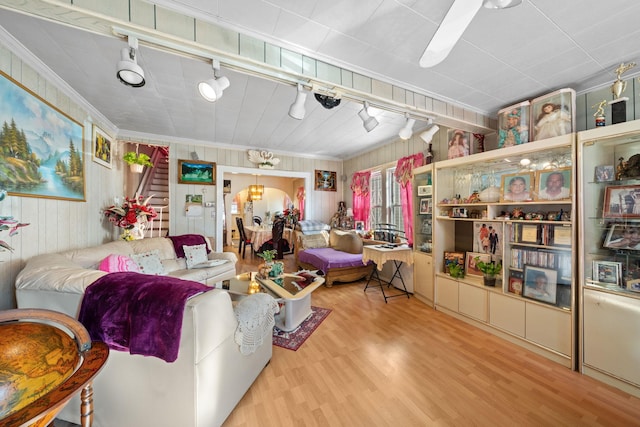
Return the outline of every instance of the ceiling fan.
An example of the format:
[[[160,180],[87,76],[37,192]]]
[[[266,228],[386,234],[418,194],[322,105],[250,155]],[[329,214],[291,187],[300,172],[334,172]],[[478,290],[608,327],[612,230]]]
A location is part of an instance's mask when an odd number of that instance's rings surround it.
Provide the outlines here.
[[[420,59],[419,63],[420,67],[426,68],[434,66],[441,62],[446,58],[479,10],[481,6],[491,9],[503,9],[513,7],[520,4],[523,0],[454,0],[454,1]]]

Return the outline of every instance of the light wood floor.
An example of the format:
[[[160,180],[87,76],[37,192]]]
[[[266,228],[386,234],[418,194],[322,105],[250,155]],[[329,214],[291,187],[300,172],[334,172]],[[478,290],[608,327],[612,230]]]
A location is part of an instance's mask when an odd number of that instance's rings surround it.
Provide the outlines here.
[[[223,426],[418,426],[441,425],[468,426],[625,426],[640,425],[640,400],[614,388],[570,370],[515,345],[430,308],[414,298],[392,298],[385,304],[379,289],[370,289],[363,293],[364,281],[317,289],[312,295],[312,305],[331,308],[332,312],[297,352],[274,347],[272,359]],[[251,271],[262,259],[248,254],[238,265],[239,272]],[[286,255],[286,271],[295,271],[293,255]]]
[[[640,400],[616,389],[563,367],[531,352],[430,308],[414,298],[392,298],[386,305],[378,288],[364,292],[364,281],[317,289],[312,296],[312,304],[334,310],[296,353],[274,346],[272,359],[226,421],[223,427],[352,426],[580,426],[640,426]],[[238,272],[253,271],[261,260],[248,250],[245,260],[239,259]],[[285,271],[296,271],[292,254],[285,257]],[[56,427],[74,426],[56,420]]]

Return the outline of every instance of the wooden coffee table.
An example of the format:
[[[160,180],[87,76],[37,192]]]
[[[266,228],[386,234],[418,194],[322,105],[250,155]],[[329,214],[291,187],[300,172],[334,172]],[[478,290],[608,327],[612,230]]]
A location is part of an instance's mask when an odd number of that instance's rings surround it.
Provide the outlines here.
[[[275,297],[282,301],[280,313],[276,316],[276,326],[283,331],[291,331],[295,329],[307,318],[312,314],[311,305],[311,293],[324,283],[324,278],[316,276],[313,282],[303,287],[297,283],[304,283],[304,279],[294,274],[286,274],[278,278],[262,279],[258,278],[257,281]]]

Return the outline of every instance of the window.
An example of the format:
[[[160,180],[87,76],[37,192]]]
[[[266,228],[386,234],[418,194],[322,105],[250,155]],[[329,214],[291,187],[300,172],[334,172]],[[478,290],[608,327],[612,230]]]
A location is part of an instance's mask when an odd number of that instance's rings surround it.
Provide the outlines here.
[[[400,185],[396,180],[394,175],[395,173],[395,167],[386,170],[386,205],[388,214],[386,222],[394,225],[399,230],[404,231],[404,226],[402,209],[400,191]]]
[[[396,181],[394,175],[395,171],[395,167],[384,169],[384,176],[382,170],[372,172],[370,180],[370,192],[371,196],[370,203],[370,222],[372,229],[378,224],[384,223],[393,224],[400,230],[404,230],[404,226],[400,193],[400,186]]]
[[[373,171],[371,174],[369,186],[370,190],[370,227],[373,228],[379,223],[384,222],[383,212],[384,206],[383,207],[382,175],[380,171]]]

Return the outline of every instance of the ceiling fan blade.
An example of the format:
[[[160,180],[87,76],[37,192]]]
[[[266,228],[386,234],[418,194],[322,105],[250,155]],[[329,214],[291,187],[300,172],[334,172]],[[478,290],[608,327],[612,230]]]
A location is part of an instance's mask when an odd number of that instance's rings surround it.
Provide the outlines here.
[[[437,30],[424,52],[419,62],[420,67],[426,68],[434,66],[438,64],[445,59],[458,41],[478,11],[482,6],[484,0],[455,0]]]

